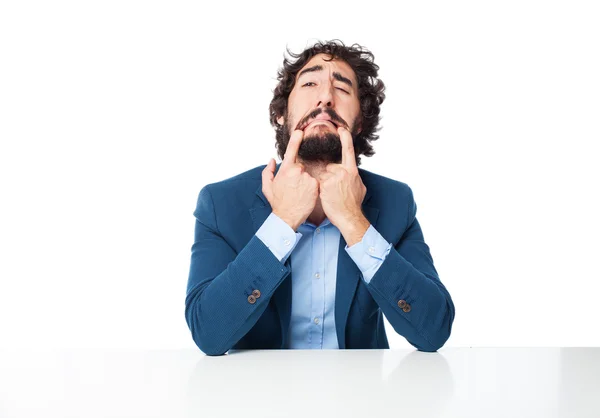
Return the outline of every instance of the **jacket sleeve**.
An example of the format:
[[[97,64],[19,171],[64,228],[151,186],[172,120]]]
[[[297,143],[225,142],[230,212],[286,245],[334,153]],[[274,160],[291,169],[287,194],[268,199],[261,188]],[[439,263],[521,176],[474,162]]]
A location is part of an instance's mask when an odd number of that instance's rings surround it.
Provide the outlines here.
[[[185,317],[195,343],[206,355],[223,355],[237,343],[254,325],[265,310],[273,293],[289,273],[289,269],[282,263],[255,234],[238,255],[220,234],[218,230],[212,197],[207,185],[200,191],[194,215],[196,219],[194,244],[191,249],[191,260],[185,302]]]
[[[421,351],[436,351],[444,345],[450,335],[455,313],[454,305],[449,293],[438,277],[428,245],[425,243],[422,231],[416,217],[416,205],[412,191],[409,187],[409,198],[407,228],[399,241],[391,250],[367,286],[373,297],[396,332],[406,338],[409,343]]]
[[[350,247],[346,244],[345,249],[360,270],[364,281],[368,284],[379,268],[391,250],[392,245],[386,241],[371,224],[363,236],[362,240]]]

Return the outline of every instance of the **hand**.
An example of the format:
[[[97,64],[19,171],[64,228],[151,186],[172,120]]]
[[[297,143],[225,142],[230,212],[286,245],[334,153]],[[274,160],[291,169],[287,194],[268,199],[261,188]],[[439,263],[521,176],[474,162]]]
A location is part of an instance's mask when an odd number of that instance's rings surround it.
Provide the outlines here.
[[[342,164],[328,164],[325,171],[319,177],[320,198],[322,207],[328,219],[341,230],[358,221],[364,222],[365,218],[362,212],[362,203],[366,194],[366,187],[363,183],[358,171],[351,133],[343,127],[338,127],[338,131],[342,145]]]
[[[314,209],[319,195],[319,182],[304,170],[304,165],[297,162],[297,155],[300,144],[303,138],[304,130],[294,130],[289,141],[282,163],[276,177],[274,175],[276,164],[272,158],[262,173],[262,191],[272,207],[272,212],[281,218],[295,231],[308,217]]]

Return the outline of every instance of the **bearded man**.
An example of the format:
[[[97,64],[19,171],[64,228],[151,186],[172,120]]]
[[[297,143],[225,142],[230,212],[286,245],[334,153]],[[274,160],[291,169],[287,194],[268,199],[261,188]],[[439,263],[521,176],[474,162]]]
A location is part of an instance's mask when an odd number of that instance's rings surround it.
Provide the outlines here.
[[[406,184],[360,168],[360,155],[375,155],[371,142],[377,140],[380,106],[386,96],[373,54],[359,45],[346,46],[339,40],[318,43],[284,60],[270,106],[270,120],[276,131],[276,148],[281,164],[274,160],[219,182],[206,185],[200,191],[194,215],[196,219],[185,305],[185,317],[195,343],[206,355],[222,355],[231,349],[318,349],[389,348],[383,316],[387,318],[395,331],[419,351],[437,351],[449,338],[455,314],[454,304],[447,289],[440,280],[416,216],[416,206],[411,188]]]

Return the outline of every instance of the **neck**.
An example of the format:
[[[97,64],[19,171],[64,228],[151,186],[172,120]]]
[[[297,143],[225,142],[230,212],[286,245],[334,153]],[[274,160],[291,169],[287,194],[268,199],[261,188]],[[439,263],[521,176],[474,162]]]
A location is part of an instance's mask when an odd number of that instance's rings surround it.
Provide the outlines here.
[[[305,171],[314,178],[318,179],[321,173],[326,172],[326,165],[329,163],[323,162],[309,162],[299,161],[304,165]],[[308,216],[307,221],[308,221],[317,226],[321,224],[326,217],[322,207],[320,198],[318,196],[316,203],[312,213]]]
[[[315,162],[311,161],[307,162],[300,160],[299,161],[300,163],[304,165],[304,170],[314,178],[318,178],[320,174],[326,172],[326,167],[328,163],[319,161],[320,162]]]

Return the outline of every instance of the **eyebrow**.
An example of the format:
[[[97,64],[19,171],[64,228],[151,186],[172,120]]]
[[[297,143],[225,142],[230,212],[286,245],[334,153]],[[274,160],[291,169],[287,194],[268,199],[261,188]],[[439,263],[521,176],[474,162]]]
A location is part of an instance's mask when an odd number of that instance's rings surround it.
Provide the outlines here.
[[[348,85],[353,88],[353,84],[351,80],[343,76],[339,73],[337,72],[333,72],[333,78]],[[299,73],[298,78],[299,79],[302,75],[306,73],[319,71],[323,70],[323,66],[321,65],[317,65],[310,67],[303,70]]]

